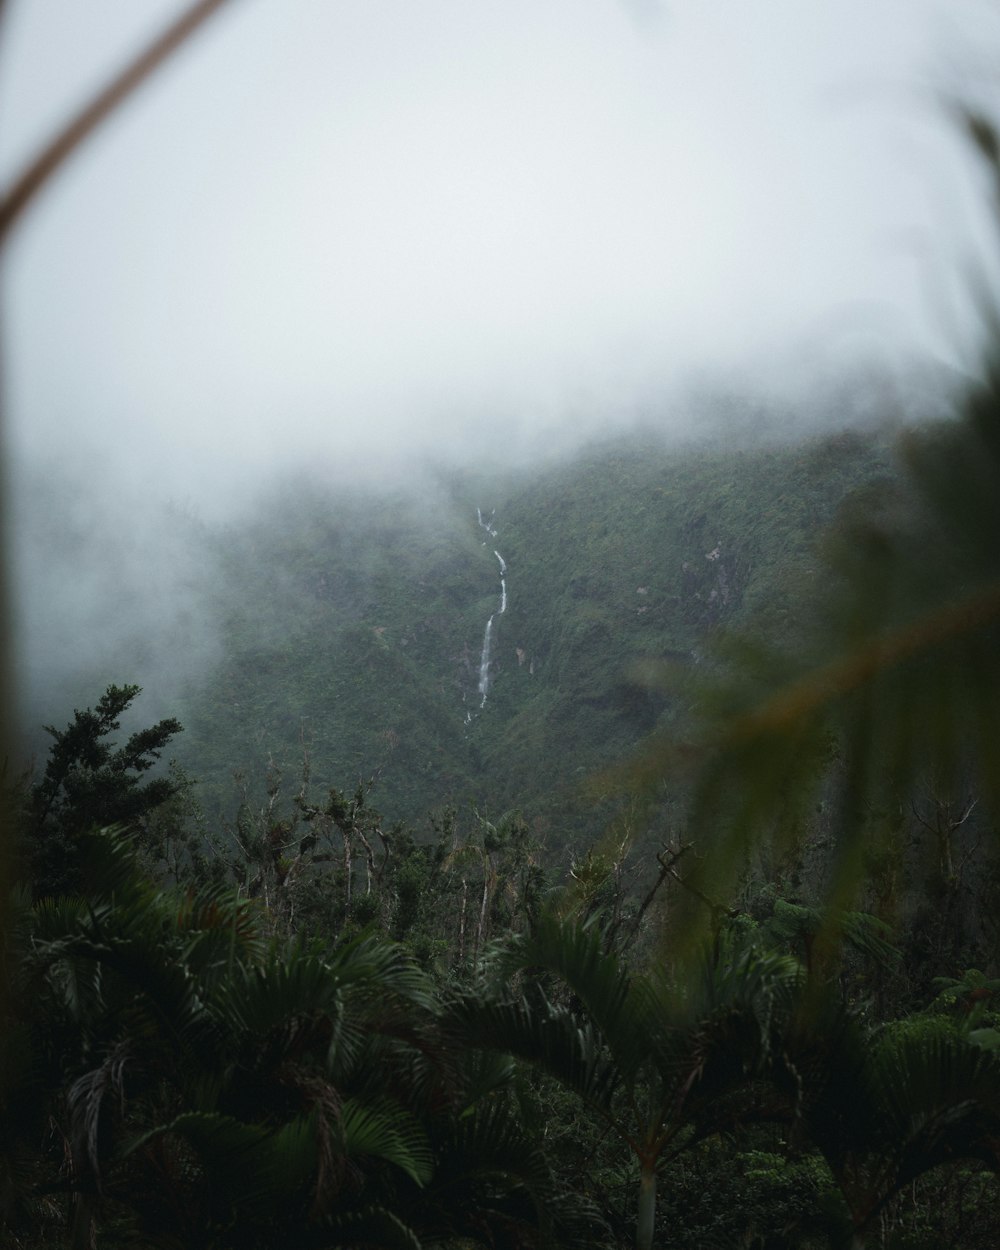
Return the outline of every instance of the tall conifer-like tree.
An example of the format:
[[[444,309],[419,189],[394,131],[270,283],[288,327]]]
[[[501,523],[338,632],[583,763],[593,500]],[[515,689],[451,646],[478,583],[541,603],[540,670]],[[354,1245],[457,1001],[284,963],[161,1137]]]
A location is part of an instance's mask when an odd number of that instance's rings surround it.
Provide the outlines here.
[[[146,729],[132,733],[121,748],[107,738],[120,728],[120,719],[141,691],[138,685],[109,686],[94,709],[75,710],[72,722],[62,731],[48,725],[44,727],[53,740],[43,778],[31,788],[26,823],[26,852],[35,896],[75,892],[83,886],[84,868],[78,848],[79,836],[91,828],[114,825],[133,826],[176,792],[176,783],[164,776],[142,779],[182,727],[175,718],[167,718]]]

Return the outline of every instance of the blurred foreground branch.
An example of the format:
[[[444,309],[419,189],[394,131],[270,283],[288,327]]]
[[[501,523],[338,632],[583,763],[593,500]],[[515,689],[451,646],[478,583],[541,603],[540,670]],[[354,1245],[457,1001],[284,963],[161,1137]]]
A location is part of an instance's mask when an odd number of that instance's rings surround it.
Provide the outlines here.
[[[12,228],[38,193],[78,147],[212,15],[229,0],[197,0],[116,75],[45,147],[14,180],[12,185],[0,200],[0,247],[4,243]]]

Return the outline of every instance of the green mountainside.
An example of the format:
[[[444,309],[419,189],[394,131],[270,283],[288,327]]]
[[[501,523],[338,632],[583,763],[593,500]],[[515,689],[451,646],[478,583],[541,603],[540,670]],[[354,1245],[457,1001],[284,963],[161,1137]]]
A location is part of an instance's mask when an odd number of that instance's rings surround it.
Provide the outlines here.
[[[787,445],[667,447],[651,438],[613,441],[523,476],[439,475],[420,492],[286,486],[225,529],[180,522],[168,538],[191,558],[164,575],[198,570],[199,616],[217,625],[217,656],[171,718],[116,738],[139,686],[114,686],[52,737],[45,772],[20,792],[10,1023],[7,1151],[24,1194],[105,1195],[88,1219],[177,1244],[321,1243],[492,1245],[601,1247],[710,1244],[853,1245],[888,1211],[900,1244],[993,1246],[1000,1084],[996,946],[1000,884],[991,819],[996,758],[996,437],[985,438],[973,417],[909,432],[896,466],[881,435],[856,430]],[[3,1215],[26,1247],[62,1243],[63,1209],[22,1200]],[[593,779],[645,750],[654,787],[595,801]],[[168,741],[199,781],[212,827],[201,828],[181,776],[144,778]],[[978,775],[962,756],[969,719],[987,744]],[[830,887],[845,844],[856,848],[849,894]],[[354,780],[378,770],[381,821]],[[788,666],[744,663],[752,651],[787,651]],[[493,646],[484,701],[480,655],[488,619]],[[812,652],[810,630],[837,642],[847,621],[846,647]],[[589,844],[614,812],[621,840]],[[774,812],[806,819],[784,843]],[[440,804],[476,804],[478,813],[432,813]],[[254,801],[238,808],[237,766]],[[295,808],[306,756],[311,790]],[[711,738],[713,687],[723,732]],[[643,824],[645,793],[662,803]]]
[[[585,795],[584,781],[629,753],[648,732],[683,715],[683,703],[648,687],[642,665],[667,660],[681,670],[710,662],[710,638],[721,627],[787,629],[808,589],[813,544],[849,494],[891,472],[887,440],[851,430],[789,447],[670,446],[648,435],[596,445],[570,461],[518,476],[440,477],[421,494],[299,484],[271,495],[248,524],[205,536],[220,570],[213,603],[223,635],[222,660],[177,709],[186,730],[179,748],[181,763],[198,780],[209,819],[232,814],[238,800],[231,774],[238,769],[259,794],[269,769],[282,768],[285,798],[300,786],[303,752],[308,752],[312,786],[349,786],[379,770],[376,803],[387,817],[420,824],[430,810],[451,804],[495,813],[518,806],[553,852],[597,834],[606,815]],[[484,629],[494,615],[489,689],[484,706],[477,690]],[[500,569],[494,550],[506,564],[507,609],[500,615]],[[477,521],[477,507],[497,533],[493,538]]]

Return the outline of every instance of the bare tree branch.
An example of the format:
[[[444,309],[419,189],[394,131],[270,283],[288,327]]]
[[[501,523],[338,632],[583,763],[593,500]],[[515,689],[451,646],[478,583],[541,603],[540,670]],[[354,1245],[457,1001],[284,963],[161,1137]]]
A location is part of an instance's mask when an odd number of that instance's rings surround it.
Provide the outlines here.
[[[228,0],[197,0],[116,76],[63,128],[27,166],[0,200],[0,247],[4,243],[14,225],[42,188],[82,143],[170,56],[211,16],[225,4]]]

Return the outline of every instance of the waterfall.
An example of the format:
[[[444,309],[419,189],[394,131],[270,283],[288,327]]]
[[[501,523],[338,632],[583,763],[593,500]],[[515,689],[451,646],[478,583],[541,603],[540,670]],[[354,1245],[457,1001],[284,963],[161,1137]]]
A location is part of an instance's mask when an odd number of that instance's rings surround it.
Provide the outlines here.
[[[490,615],[485,628],[479,672],[478,691],[481,697],[480,708],[485,706],[489,687],[493,624],[496,617],[503,614],[507,609],[506,563],[500,553],[494,549],[493,553],[498,561],[500,570],[501,597],[498,610]],[[491,512],[489,519],[484,519],[481,510],[477,507],[477,517],[478,523],[492,539],[497,536],[497,530],[492,524],[495,512]]]
[[[497,531],[491,524],[495,515],[495,509],[491,512],[489,520],[484,520],[481,509],[477,508],[477,519],[480,526],[486,531],[489,536],[495,538],[497,535]]]
[[[489,668],[491,649],[492,626],[494,618],[491,614],[485,629],[481,658],[479,674],[478,691],[482,697],[480,707],[485,706],[489,682]]]

